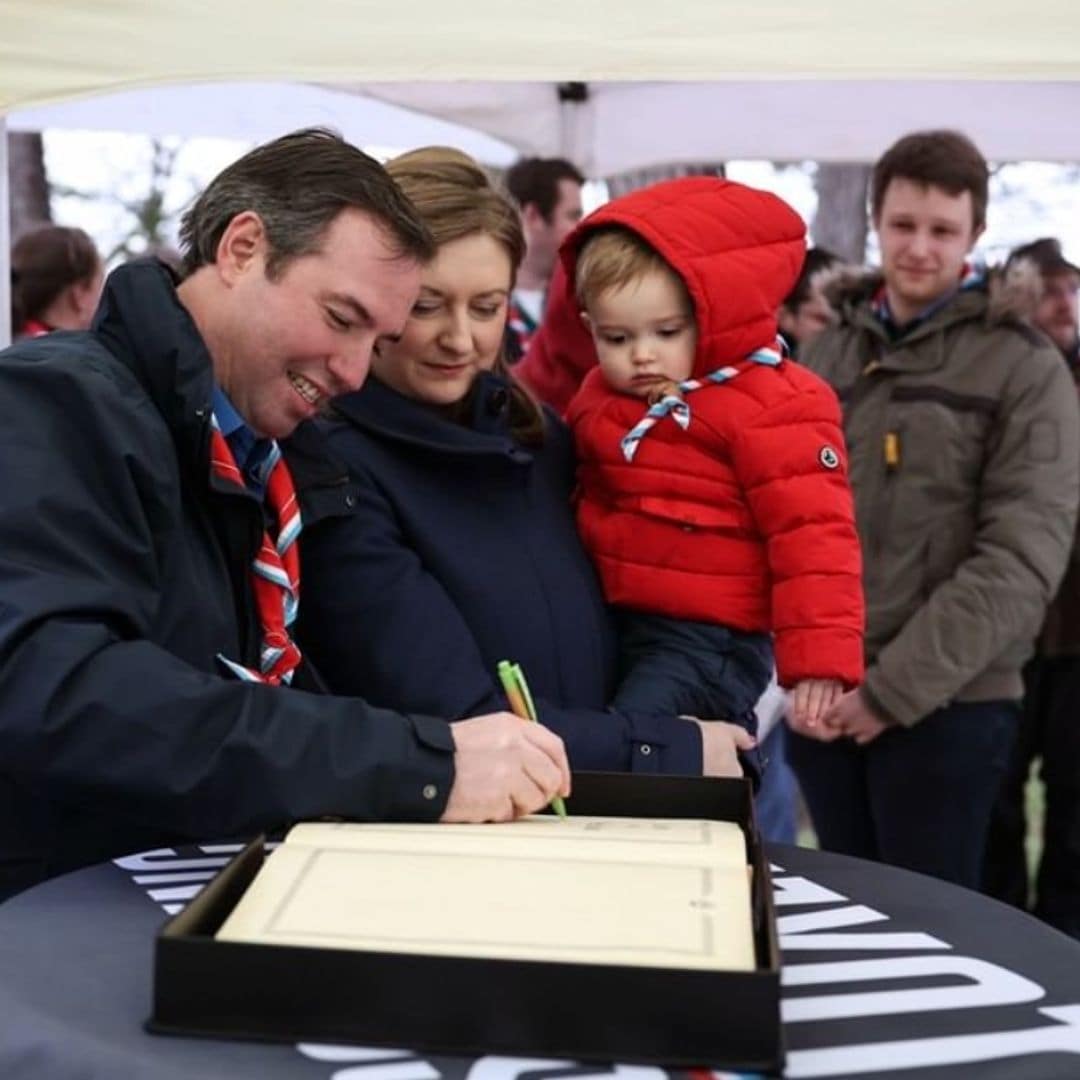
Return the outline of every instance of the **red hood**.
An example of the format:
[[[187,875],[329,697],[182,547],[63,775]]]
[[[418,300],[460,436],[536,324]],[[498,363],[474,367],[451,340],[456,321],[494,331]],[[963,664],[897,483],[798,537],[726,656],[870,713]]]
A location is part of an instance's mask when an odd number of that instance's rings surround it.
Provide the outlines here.
[[[719,178],[693,177],[662,182],[613,200],[590,215],[568,236],[559,252],[566,276],[554,282],[545,321],[558,320],[562,312],[552,311],[553,304],[576,313],[578,305],[573,293],[574,268],[579,247],[590,232],[600,227],[618,225],[639,234],[682,276],[695,307],[700,342],[693,375],[702,375],[774,342],[777,333],[776,312],[796,282],[805,254],[805,222],[779,196]],[[561,295],[553,292],[561,284]]]

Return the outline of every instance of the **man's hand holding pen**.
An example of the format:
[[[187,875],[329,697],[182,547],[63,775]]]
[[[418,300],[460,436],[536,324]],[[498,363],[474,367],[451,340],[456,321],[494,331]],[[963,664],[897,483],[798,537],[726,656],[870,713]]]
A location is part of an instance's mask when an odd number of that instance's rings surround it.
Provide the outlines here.
[[[451,726],[455,747],[455,779],[442,819],[446,822],[508,821],[540,810],[556,798],[569,796],[571,786],[569,765],[562,740],[540,723],[525,723],[511,713],[502,712],[460,721]]]

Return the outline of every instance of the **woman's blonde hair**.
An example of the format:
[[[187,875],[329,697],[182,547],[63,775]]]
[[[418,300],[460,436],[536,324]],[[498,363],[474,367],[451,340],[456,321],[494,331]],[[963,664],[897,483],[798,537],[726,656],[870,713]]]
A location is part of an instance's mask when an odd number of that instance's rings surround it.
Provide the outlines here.
[[[518,210],[505,193],[497,188],[482,167],[467,154],[449,147],[432,146],[410,151],[387,162],[386,169],[415,208],[434,239],[436,247],[476,234],[488,235],[505,250],[510,262],[512,288],[525,253],[525,239]],[[510,384],[510,427],[516,439],[527,444],[535,444],[543,441],[544,415],[540,406],[512,375],[502,349],[492,369]],[[459,419],[471,414],[471,392],[459,406]]]

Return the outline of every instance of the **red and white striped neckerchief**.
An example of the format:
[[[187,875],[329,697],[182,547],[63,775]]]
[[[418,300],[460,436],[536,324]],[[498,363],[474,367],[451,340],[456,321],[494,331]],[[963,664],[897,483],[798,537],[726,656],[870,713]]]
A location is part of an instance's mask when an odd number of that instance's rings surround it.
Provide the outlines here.
[[[301,530],[301,517],[292,479],[276,441],[271,446],[266,462],[265,502],[273,518],[274,536],[264,529],[261,546],[252,564],[252,584],[262,635],[259,670],[249,668],[218,654],[218,659],[234,674],[243,680],[275,684],[289,684],[301,659],[300,651],[288,632],[297,613],[300,583],[300,570],[297,540]],[[211,471],[227,483],[244,489],[244,478],[214,416],[211,435]]]
[[[670,415],[680,428],[687,430],[691,421],[691,407],[681,396],[709,385],[726,383],[748,368],[727,365],[698,378],[684,380],[674,384],[676,390],[666,393],[657,401],[650,405],[642,419],[635,424],[619,442],[625,461],[632,462],[642,439],[659,421]],[[756,350],[744,358],[747,365],[754,364],[778,368],[788,355],[786,343],[778,336],[774,347],[767,347]]]
[[[530,342],[538,327],[537,323],[519,301],[511,297],[508,309],[508,326],[517,341],[520,357],[523,357],[527,350]]]

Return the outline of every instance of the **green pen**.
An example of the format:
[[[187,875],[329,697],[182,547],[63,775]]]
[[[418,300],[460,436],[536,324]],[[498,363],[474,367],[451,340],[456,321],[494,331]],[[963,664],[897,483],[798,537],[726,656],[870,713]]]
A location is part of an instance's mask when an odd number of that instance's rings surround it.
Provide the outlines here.
[[[524,675],[519,665],[503,660],[497,664],[497,673],[513,712],[524,720],[539,722],[533,699]],[[556,794],[550,803],[557,816],[565,819],[567,815],[564,799]]]

